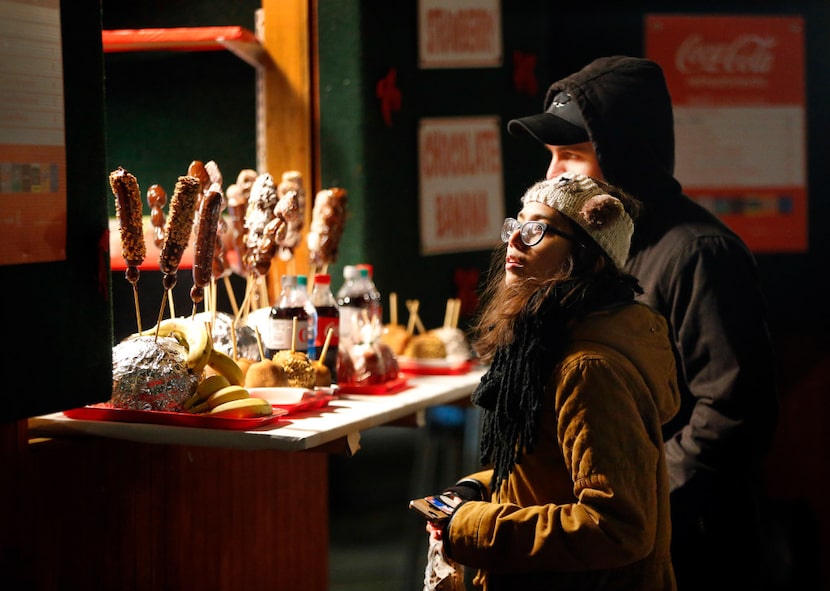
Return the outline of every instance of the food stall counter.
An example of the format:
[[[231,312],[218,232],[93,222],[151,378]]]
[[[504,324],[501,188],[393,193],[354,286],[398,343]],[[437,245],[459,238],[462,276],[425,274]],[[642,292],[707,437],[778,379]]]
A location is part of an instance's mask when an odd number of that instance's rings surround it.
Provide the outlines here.
[[[468,398],[484,373],[484,369],[475,368],[463,375],[423,375],[407,377],[404,389],[388,394],[370,394],[338,393],[325,407],[296,414],[284,415],[262,427],[250,430],[220,429],[105,420],[91,420],[71,418],[60,412],[29,418],[29,432],[32,437],[97,436],[145,443],[191,445],[239,449],[277,450],[286,452],[309,450],[345,439],[347,453],[354,453],[357,449],[360,431],[400,421],[419,413],[432,406],[456,403]]]

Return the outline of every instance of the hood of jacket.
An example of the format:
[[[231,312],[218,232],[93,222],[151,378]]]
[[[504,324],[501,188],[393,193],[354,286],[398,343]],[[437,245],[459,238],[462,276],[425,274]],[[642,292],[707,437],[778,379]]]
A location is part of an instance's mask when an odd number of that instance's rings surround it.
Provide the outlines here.
[[[635,368],[643,380],[656,406],[661,424],[665,424],[678,412],[680,404],[680,394],[678,386],[675,359],[671,347],[666,320],[650,307],[640,303],[630,303],[604,309],[589,315],[572,326],[570,350],[582,354],[602,348],[607,355],[610,350],[623,357]]]
[[[552,84],[545,97],[544,110],[547,110],[557,93],[563,91],[571,95],[581,113],[605,180],[623,188],[645,204],[645,215],[670,205],[672,200],[681,198],[681,186],[674,177],[675,144],[673,110],[663,71],[657,63],[647,59],[624,56],[611,56],[596,59],[579,71]]]

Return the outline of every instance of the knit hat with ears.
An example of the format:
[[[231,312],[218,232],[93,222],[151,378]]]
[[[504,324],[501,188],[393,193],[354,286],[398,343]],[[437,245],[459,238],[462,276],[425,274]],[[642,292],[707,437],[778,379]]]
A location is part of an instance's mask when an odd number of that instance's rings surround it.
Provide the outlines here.
[[[627,258],[634,227],[633,221],[618,198],[608,193],[619,193],[619,190],[604,182],[581,174],[565,173],[555,178],[538,182],[529,188],[522,198],[522,203],[539,202],[547,205],[565,215],[584,229],[593,240],[604,250],[619,269],[623,268]]]

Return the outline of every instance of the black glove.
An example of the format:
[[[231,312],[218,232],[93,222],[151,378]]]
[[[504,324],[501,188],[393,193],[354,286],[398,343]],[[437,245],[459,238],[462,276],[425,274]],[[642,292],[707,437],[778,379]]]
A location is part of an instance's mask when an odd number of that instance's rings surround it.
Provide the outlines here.
[[[462,499],[462,502],[471,501],[481,501],[485,500],[486,493],[486,489],[479,481],[472,479],[462,479],[453,486],[449,487],[442,492],[446,493],[452,493]]]

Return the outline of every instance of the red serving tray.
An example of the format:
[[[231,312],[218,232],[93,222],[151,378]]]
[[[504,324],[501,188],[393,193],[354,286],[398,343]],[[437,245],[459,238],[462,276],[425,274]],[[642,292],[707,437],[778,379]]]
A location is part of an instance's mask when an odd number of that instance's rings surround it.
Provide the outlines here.
[[[338,384],[338,394],[392,394],[400,392],[409,388],[408,379],[405,375],[398,375],[400,377],[377,384],[366,385],[346,384]]]
[[[444,361],[417,361],[398,357],[398,363],[402,373],[413,375],[462,375],[468,373],[472,368],[475,362],[471,359],[450,362]]]
[[[273,409],[283,410],[289,415],[322,408],[327,407],[330,401],[337,397],[333,395],[327,395],[325,396],[320,396],[307,399],[295,404],[272,404]]]
[[[236,418],[176,412],[160,411],[145,411],[116,408],[107,403],[100,403],[63,411],[64,415],[73,419],[156,424],[170,426],[223,429],[228,430],[250,430],[271,424],[289,412],[275,407],[271,416],[243,418]]]

